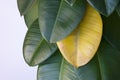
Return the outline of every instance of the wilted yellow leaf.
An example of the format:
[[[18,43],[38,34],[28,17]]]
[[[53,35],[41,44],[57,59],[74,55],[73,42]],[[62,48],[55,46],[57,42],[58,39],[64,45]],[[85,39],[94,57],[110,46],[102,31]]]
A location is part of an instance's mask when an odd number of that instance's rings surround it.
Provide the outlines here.
[[[87,64],[93,57],[95,54],[99,46],[101,40],[102,34],[102,20],[100,14],[93,8],[89,5],[87,6],[87,10],[84,17],[82,21],[79,25],[69,36],[62,40],[58,42],[57,43],[58,46],[62,54],[67,61],[73,65],[77,67]]]

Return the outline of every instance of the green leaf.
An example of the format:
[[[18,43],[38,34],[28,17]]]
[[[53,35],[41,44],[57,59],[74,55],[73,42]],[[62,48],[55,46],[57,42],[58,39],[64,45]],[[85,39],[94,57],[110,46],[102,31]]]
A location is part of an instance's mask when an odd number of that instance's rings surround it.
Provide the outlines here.
[[[17,0],[18,9],[19,9],[21,15],[27,14],[26,13],[32,5],[32,3],[33,5],[36,0]]]
[[[29,28],[36,19],[38,19],[38,0],[35,1],[35,2],[27,12],[24,16],[25,22],[28,28]]]
[[[106,41],[103,39],[100,46],[98,51],[96,55],[94,57],[87,65],[77,68],[76,68],[71,65],[66,61],[61,56],[58,51],[51,57],[43,63],[39,65],[37,75],[37,80],[115,80],[113,79],[118,80],[120,79],[119,73],[120,75],[120,71],[118,70],[120,66],[120,60],[119,55],[120,57],[120,52],[113,47]]]
[[[66,61],[65,62],[65,58],[64,60],[62,56],[61,56],[59,51],[57,51],[52,57],[43,63],[39,65],[37,75],[38,73],[37,78],[37,80],[80,80],[78,73],[78,72],[77,68],[76,68],[71,65]]]
[[[120,17],[120,2],[117,8],[117,11]]]
[[[116,13],[118,12],[114,12],[111,16],[107,17],[104,17],[103,15],[103,22],[104,26],[103,29],[104,27],[103,31],[104,29],[103,34],[105,38],[106,38],[108,42],[111,42],[109,43],[115,47],[120,50],[120,36],[119,38],[120,30],[120,16]]]
[[[73,5],[71,5],[67,2],[66,1],[66,0],[40,0],[39,5],[39,21],[41,32],[43,36],[47,41],[51,42],[55,42],[60,40],[64,38],[69,34],[75,29],[82,19],[85,11],[86,9],[86,1],[84,0],[76,0]]]
[[[89,4],[90,4],[95,8],[102,14],[106,16],[108,16],[114,11],[118,4],[120,0],[87,0]]]
[[[52,57],[51,57],[43,63],[39,65],[37,73],[37,80],[60,80],[58,79],[59,75],[59,74],[61,63],[62,58],[59,51],[56,51]]]
[[[119,72],[120,62],[120,57],[119,59],[120,55],[120,51],[118,50],[110,44],[105,40],[103,39],[99,49],[97,53],[98,55],[97,56],[98,60],[97,58],[99,67],[97,70],[100,70],[100,74],[101,78],[100,80],[114,80],[115,79],[116,80],[120,80],[120,75],[119,77],[120,71]]]
[[[49,57],[55,52],[57,48],[56,44],[52,44],[45,41],[41,35],[39,27],[38,20],[36,20],[29,29],[26,35],[24,42],[23,49],[23,53],[25,60],[30,66],[34,66],[38,64],[43,62],[44,61]]]

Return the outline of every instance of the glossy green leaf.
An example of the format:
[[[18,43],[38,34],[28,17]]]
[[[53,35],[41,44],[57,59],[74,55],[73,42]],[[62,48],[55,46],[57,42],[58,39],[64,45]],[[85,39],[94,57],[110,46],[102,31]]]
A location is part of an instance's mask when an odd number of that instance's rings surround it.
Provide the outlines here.
[[[84,0],[76,0],[73,5],[70,5],[70,4],[66,2],[66,0],[40,0],[39,5],[39,21],[41,32],[43,36],[47,41],[51,42],[55,42],[60,40],[64,38],[74,30],[80,22],[83,17],[84,13],[86,9],[86,1]]]
[[[62,56],[61,56],[59,51],[57,51],[53,56],[42,64],[39,65],[38,70],[37,80],[80,80],[80,77],[78,73],[78,69],[69,64],[66,60],[65,62],[65,58],[64,60]]]
[[[43,63],[39,65],[37,73],[37,80],[59,80],[59,73],[61,64],[62,60],[61,62],[62,58],[59,51],[56,51],[52,57],[51,57]]]
[[[19,9],[21,15],[27,14],[26,13],[32,5],[36,0],[17,0],[18,9]]]
[[[38,0],[35,1],[35,2],[27,12],[24,16],[25,22],[28,28],[29,28],[36,19],[38,19]]]
[[[120,17],[120,2],[117,8],[117,11]]]
[[[120,57],[120,52],[103,39],[98,51],[94,58],[86,65],[82,67],[76,68],[71,65],[60,56],[59,52],[57,52],[51,57],[43,63],[39,65],[38,70],[37,76],[37,80],[115,80],[113,79],[118,80],[120,79],[119,73],[120,74],[119,68],[120,66],[120,60],[119,55]]]
[[[107,17],[104,17],[103,15],[103,22],[104,26],[103,29],[104,27],[103,31],[104,29],[103,33],[104,37],[108,40],[107,41],[111,43],[111,45],[112,45],[118,49],[120,50],[120,36],[119,38],[120,34],[120,16],[116,13],[118,12],[114,12],[111,16]]]
[[[24,41],[23,50],[24,55],[23,53],[26,62],[31,66],[37,65],[37,64],[41,63],[49,57],[55,52],[57,48],[56,44],[52,44],[45,41],[41,35],[40,31],[38,30],[40,30],[39,27],[38,20],[36,20],[29,29],[26,35],[26,36]]]
[[[120,0],[87,0],[89,4],[90,4],[95,8],[102,14],[106,16],[108,16],[114,11],[118,4]]]

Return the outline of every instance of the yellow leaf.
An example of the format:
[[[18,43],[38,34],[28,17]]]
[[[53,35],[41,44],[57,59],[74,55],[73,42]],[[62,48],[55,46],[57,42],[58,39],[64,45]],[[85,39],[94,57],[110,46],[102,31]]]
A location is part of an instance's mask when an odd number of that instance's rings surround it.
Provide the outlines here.
[[[92,59],[96,52],[99,46],[101,40],[102,34],[102,20],[100,14],[93,8],[89,5],[88,4],[86,12],[82,21],[79,25],[69,36],[62,40],[58,42],[57,43],[58,47],[60,50],[65,59],[70,63],[76,67],[79,67],[86,64]]]

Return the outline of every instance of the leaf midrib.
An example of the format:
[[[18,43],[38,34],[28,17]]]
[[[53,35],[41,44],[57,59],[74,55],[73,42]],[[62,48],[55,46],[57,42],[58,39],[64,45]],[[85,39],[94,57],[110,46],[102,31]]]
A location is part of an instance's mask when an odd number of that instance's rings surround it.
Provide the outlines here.
[[[36,53],[38,50],[40,46],[44,40],[42,37],[41,41],[40,41],[38,46],[36,47],[34,52],[33,53],[35,54],[33,54],[31,59],[30,62],[31,65],[36,55]]]
[[[80,35],[80,31],[78,31],[79,30],[81,29],[79,27],[78,29],[77,32],[76,37],[76,41],[77,39],[76,44],[76,48],[77,46],[76,51],[76,57],[75,55],[76,59],[75,61],[76,61],[77,68],[79,65],[78,64],[79,58],[78,57],[80,53],[79,50],[80,49],[79,46],[80,39],[79,41]],[[80,44],[80,46],[81,46],[81,45]]]
[[[63,72],[64,70],[63,69],[65,64],[65,60],[66,59],[62,58],[60,67],[59,80],[63,80]],[[80,76],[77,74],[79,74],[77,70],[73,65],[72,67],[74,68],[75,74],[76,75],[78,80],[81,80]]]
[[[64,59],[62,57],[60,68],[59,79],[60,80],[62,80],[63,76],[62,74],[63,70],[64,63]]]
[[[101,67],[99,55],[100,54],[96,53],[97,55],[98,63],[100,76],[100,80],[103,80],[102,74],[103,74]]]
[[[62,9],[62,5],[64,1],[65,0],[61,0],[59,8],[57,14],[53,27],[52,32],[51,30],[50,42],[52,42],[52,39],[51,41],[53,34],[52,36],[54,29],[55,31],[55,26],[57,23],[58,17],[60,13],[61,7]]]

